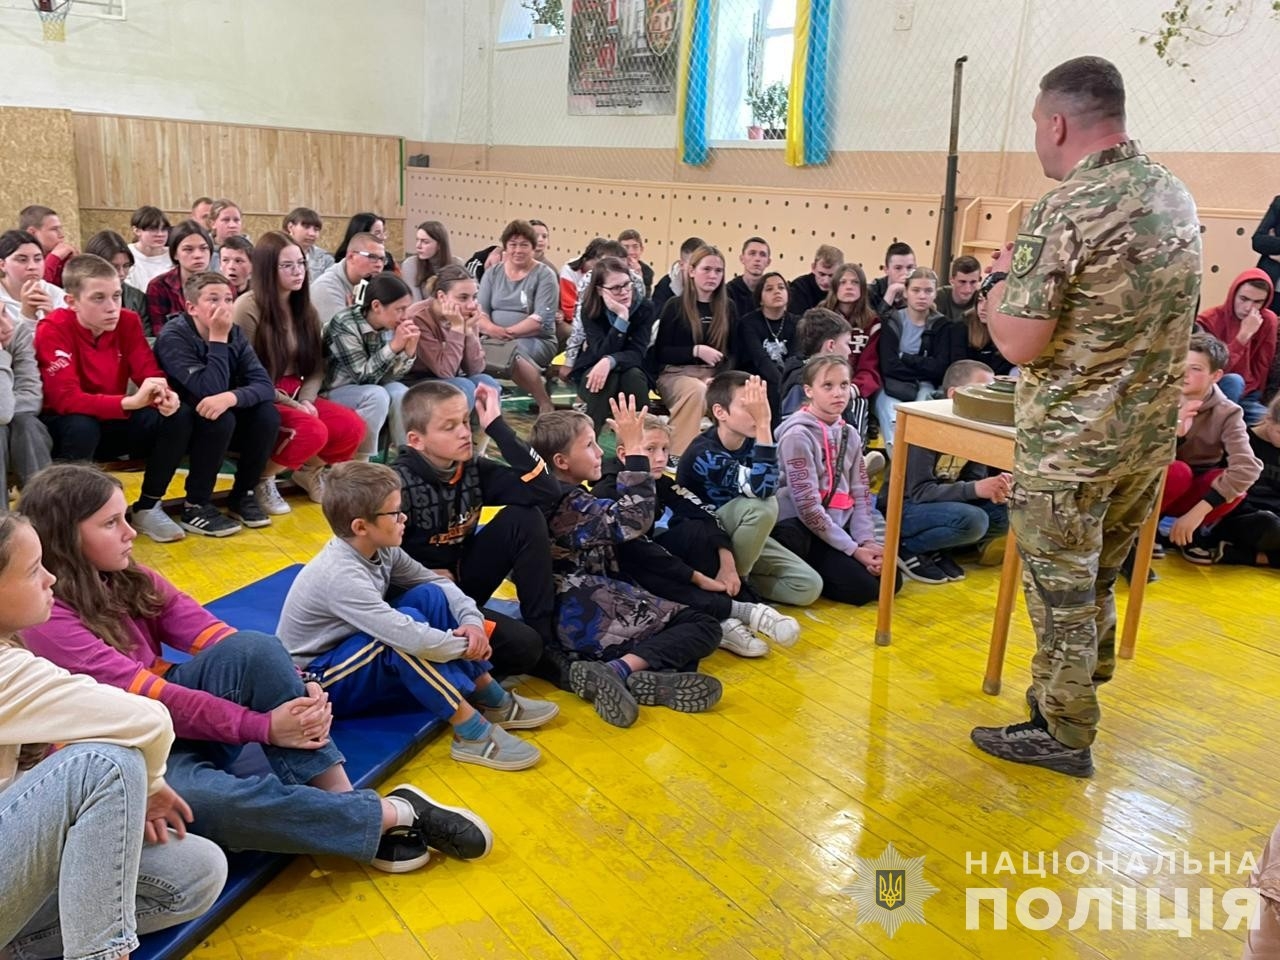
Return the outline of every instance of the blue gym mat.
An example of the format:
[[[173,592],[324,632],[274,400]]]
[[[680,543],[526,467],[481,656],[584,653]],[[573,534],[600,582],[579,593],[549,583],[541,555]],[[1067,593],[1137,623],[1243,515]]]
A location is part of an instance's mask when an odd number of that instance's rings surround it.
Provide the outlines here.
[[[422,714],[392,714],[334,721],[331,736],[345,756],[347,771],[355,787],[375,787],[445,727],[441,722],[425,722]],[[289,863],[291,856],[253,852],[228,854],[229,876],[223,892],[208,913],[191,922],[142,937],[139,949],[133,953],[134,960],[177,960],[195,949],[205,937]],[[301,568],[301,564],[291,566],[206,605],[213,614],[236,628],[274,634],[286,593]],[[246,747],[235,769],[245,773],[270,772],[259,746]],[[167,649],[166,656],[175,661],[185,659],[185,655]]]

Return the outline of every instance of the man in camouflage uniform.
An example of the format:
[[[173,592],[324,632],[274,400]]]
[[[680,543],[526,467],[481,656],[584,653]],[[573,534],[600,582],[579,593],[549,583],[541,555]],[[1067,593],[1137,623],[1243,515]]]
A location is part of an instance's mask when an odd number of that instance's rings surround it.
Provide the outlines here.
[[[1031,722],[973,729],[975,745],[994,756],[1081,777],[1093,774],[1091,749],[1099,718],[1096,688],[1114,672],[1115,611],[1113,590],[1117,574],[1155,500],[1162,474],[1174,454],[1177,405],[1200,279],[1200,243],[1197,211],[1187,189],[1163,167],[1151,161],[1125,133],[1123,80],[1112,63],[1086,56],[1059,65],[1043,77],[1033,113],[1036,149],[1047,176],[1062,182],[1034,204],[1014,244],[997,257],[993,269],[1009,275],[992,290],[991,302],[1002,305],[989,324],[1001,354],[1022,367],[1015,398],[1016,447],[1010,520],[1025,567],[1024,589],[1037,640],[1028,699]]]

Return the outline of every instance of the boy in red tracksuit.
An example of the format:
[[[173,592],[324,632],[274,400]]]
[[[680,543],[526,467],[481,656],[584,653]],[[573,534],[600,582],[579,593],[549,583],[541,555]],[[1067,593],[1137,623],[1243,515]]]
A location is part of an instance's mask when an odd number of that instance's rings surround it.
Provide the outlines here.
[[[1233,282],[1225,302],[1220,306],[1203,311],[1197,316],[1197,325],[1226,345],[1229,357],[1224,376],[1218,385],[1227,398],[1241,406],[1246,424],[1252,425],[1262,420],[1266,412],[1263,397],[1271,367],[1277,352],[1277,317],[1268,307],[1274,294],[1272,281],[1262,269],[1253,268],[1240,273]]]
[[[160,502],[189,447],[195,415],[194,407],[181,405],[145,338],[139,315],[121,308],[121,283],[114,266],[94,254],[71,257],[63,273],[68,306],[51,312],[36,328],[35,349],[43,383],[44,419],[54,442],[53,457],[64,460],[109,460],[128,456],[147,460],[140,496],[133,508],[132,525],[159,543],[183,539],[184,531],[161,509]],[[129,381],[139,385],[135,393],[127,393]]]

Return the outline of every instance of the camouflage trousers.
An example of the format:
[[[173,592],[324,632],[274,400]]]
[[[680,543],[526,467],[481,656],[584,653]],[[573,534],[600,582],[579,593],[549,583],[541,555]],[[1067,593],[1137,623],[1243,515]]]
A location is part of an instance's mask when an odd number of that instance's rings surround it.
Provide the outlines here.
[[[1031,664],[1035,694],[1052,736],[1068,746],[1079,748],[1092,744],[1100,716],[1095,687],[1111,678],[1115,668],[1116,613],[1113,589],[1122,563],[1132,546],[1139,529],[1154,507],[1164,467],[1145,473],[1099,481],[1065,481],[1044,479],[1015,471],[1009,519],[1024,566],[1024,593],[1038,644]]]

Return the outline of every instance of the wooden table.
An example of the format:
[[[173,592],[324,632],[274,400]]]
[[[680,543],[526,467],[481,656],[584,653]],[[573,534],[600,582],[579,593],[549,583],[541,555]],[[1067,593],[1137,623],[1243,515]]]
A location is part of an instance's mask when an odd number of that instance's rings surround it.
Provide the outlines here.
[[[889,483],[885,538],[886,575],[890,572],[898,554],[908,446],[914,445],[1005,470],[1012,470],[1015,433],[1014,428],[965,419],[953,413],[951,399],[903,403],[897,409],[895,449]],[[1013,602],[1021,580],[1021,560],[1010,528],[1002,564],[986,672],[982,690],[991,696],[999,693]],[[1119,649],[1119,656],[1132,659],[1159,515],[1154,508],[1139,532],[1134,568]],[[878,645],[890,645],[895,576],[882,575],[875,640]]]

